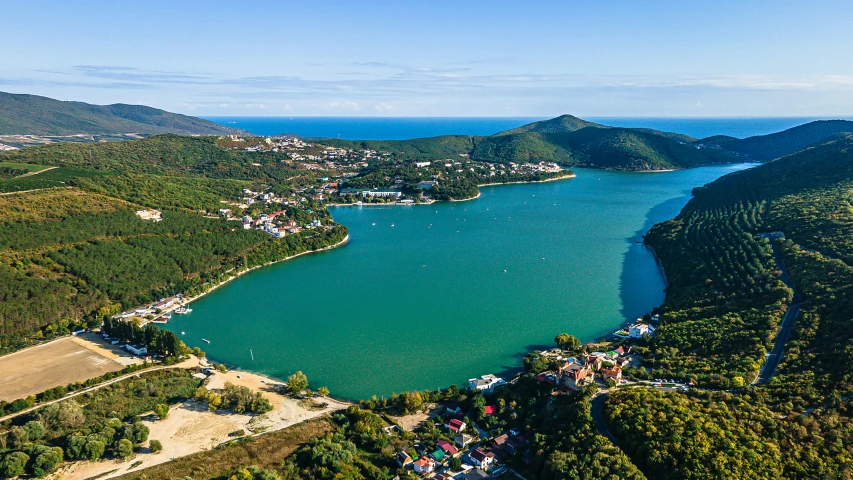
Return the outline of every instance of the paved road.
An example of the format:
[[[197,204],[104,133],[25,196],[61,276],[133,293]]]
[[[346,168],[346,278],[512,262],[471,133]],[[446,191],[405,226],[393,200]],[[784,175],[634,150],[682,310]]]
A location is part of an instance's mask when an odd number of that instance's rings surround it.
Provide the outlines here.
[[[789,339],[793,330],[794,325],[800,311],[801,300],[799,294],[794,287],[794,285],[787,272],[775,244],[771,242],[777,267],[782,273],[782,279],[785,284],[794,291],[794,296],[791,304],[782,319],[779,331],[776,336],[772,350],[767,356],[766,359],[752,385],[762,385],[768,383],[774,375],[784,353],[784,346]]]
[[[595,396],[591,401],[591,413],[595,426],[599,433],[609,439],[612,443],[618,447],[618,444],[616,439],[608,429],[605,421],[603,417],[603,405],[606,399],[607,393],[603,393]]]

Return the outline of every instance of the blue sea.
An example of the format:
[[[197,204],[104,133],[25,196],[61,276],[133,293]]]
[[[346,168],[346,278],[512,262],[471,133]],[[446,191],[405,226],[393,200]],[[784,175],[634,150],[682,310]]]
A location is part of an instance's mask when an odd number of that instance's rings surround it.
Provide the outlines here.
[[[317,137],[351,139],[395,140],[455,134],[470,135],[489,135],[536,121],[547,119],[549,117],[255,117],[242,116],[238,117],[203,117],[220,124],[243,129],[259,135],[278,135],[288,133],[304,137]],[[772,133],[816,120],[827,119],[853,119],[853,117],[786,117],[686,118],[640,117],[586,117],[587,120],[611,126],[638,128],[648,128],[685,134],[699,139],[715,135],[725,135],[741,138]]]

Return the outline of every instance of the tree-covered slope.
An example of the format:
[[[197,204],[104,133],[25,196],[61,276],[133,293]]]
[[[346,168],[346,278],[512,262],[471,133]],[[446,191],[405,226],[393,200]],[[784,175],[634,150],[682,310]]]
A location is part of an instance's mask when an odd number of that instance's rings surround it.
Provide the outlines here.
[[[606,128],[605,126],[584,120],[571,115],[562,115],[552,119],[550,119],[531,123],[512,129],[497,133],[495,136],[508,135],[530,132],[543,133],[567,133],[589,127]]]
[[[696,139],[684,135],[647,129],[635,129],[608,127],[567,115],[548,120],[536,122],[489,136],[472,137],[455,135],[392,141],[318,139],[318,143],[345,148],[374,150],[387,153],[396,158],[413,158],[421,160],[436,160],[466,155],[475,160],[498,163],[556,162],[566,165],[621,170],[657,170],[687,168],[702,165],[733,162],[737,157],[725,151],[689,144]]]
[[[752,169],[731,174],[695,191],[695,196],[677,218],[655,226],[645,238],[658,255],[668,279],[667,296],[656,337],[641,349],[647,369],[630,372],[644,378],[690,378],[701,390],[690,396],[646,390],[620,391],[607,397],[605,414],[620,444],[647,475],[658,478],[845,478],[853,469],[853,459],[847,446],[853,444],[853,422],[849,396],[853,388],[853,308],[853,268],[850,263],[853,258],[853,136],[847,135]],[[750,386],[777,335],[781,318],[794,302],[800,302],[792,336],[784,346],[782,361],[768,385]],[[787,287],[781,267],[786,271],[794,289]]]
[[[813,121],[812,122],[775,133],[766,135],[754,136],[743,139],[725,136],[715,136],[696,141],[695,143],[718,148],[747,157],[751,160],[762,162],[770,160],[794,153],[822,141],[826,141],[835,135],[840,133],[853,132],[853,121],[837,120]]]
[[[564,133],[547,133],[531,132],[500,135],[478,139],[471,155],[476,160],[499,162],[523,162],[556,161],[567,165],[620,170],[656,170],[686,168],[702,165],[733,162],[734,157],[721,151],[694,147],[657,134],[633,129],[588,127]]]
[[[199,135],[221,135],[241,132],[241,131],[198,118],[168,112],[148,106],[119,104],[107,105],[95,105],[78,102],[61,101],[34,95],[15,94],[0,92],[0,135],[65,135],[88,134],[101,135],[130,133],[149,134],[173,133]]]

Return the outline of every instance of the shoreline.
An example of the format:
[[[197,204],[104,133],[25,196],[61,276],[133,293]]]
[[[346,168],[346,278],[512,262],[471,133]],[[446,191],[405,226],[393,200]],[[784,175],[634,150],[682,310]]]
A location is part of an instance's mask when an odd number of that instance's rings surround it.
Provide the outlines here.
[[[208,290],[193,297],[187,299],[182,303],[185,306],[201,298],[211,292],[239,277],[254,270],[286,261],[308,254],[331,250],[339,247],[347,243],[350,239],[349,232],[347,235],[338,243],[316,250],[309,250],[274,261],[255,266],[239,272],[226,279],[221,281]]]
[[[525,181],[503,182],[482,184],[478,184],[477,187],[494,186],[506,185],[517,184],[527,184],[544,183],[556,181],[573,178],[576,178],[577,176],[573,171],[572,173],[564,176],[557,177],[540,180]]]
[[[479,190],[477,195],[472,197],[460,199],[438,200],[433,200],[426,202],[408,204],[392,203],[364,203],[326,204],[326,207],[370,206],[406,206],[429,205],[434,203],[446,201],[449,202],[462,202],[477,199],[482,195]],[[543,183],[573,178],[577,176],[574,172],[568,175],[540,180],[505,182],[478,184],[476,188],[491,186],[496,186],[516,184],[530,184]]]

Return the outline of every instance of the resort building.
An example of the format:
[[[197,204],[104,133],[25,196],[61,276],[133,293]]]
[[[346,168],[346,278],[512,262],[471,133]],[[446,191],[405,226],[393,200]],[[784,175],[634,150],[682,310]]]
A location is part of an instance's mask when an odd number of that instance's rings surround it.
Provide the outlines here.
[[[503,379],[492,374],[488,374],[477,378],[469,379],[469,388],[473,390],[478,390],[491,393],[493,392],[495,387],[505,385],[506,383]]]
[[[629,337],[632,338],[637,339],[641,338],[645,335],[653,335],[655,328],[647,324],[639,323],[635,323],[628,328]]]

